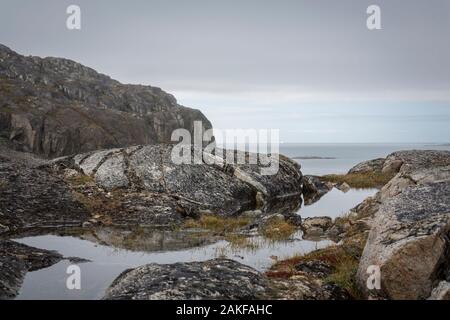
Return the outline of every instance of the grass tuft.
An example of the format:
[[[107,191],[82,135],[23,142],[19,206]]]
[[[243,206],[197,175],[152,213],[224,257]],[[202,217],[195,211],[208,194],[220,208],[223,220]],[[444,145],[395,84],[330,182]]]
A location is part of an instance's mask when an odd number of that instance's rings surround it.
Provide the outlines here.
[[[79,174],[69,177],[68,176],[65,180],[70,184],[76,186],[86,185],[93,182],[94,181],[92,177],[87,175],[81,174]]]
[[[217,233],[233,232],[248,225],[251,221],[251,219],[246,217],[232,217],[226,218],[214,215],[203,215],[198,219],[189,219],[184,222],[181,229],[190,229],[194,228],[205,229]]]
[[[393,178],[392,174],[388,174],[376,172],[371,172],[367,173],[353,173],[342,175],[333,174],[329,175],[325,175],[321,177],[322,180],[327,182],[338,183],[338,184],[346,182],[350,187],[355,188],[380,188],[382,187]]]

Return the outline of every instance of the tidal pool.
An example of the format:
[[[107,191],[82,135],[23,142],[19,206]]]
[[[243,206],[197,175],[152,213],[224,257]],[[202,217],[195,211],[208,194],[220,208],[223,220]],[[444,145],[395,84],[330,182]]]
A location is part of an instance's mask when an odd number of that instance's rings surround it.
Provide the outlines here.
[[[73,263],[68,260],[64,260],[48,268],[27,273],[17,299],[100,299],[107,288],[118,275],[125,270],[150,263],[168,264],[178,262],[202,261],[220,257],[233,259],[261,271],[265,271],[277,260],[312,251],[333,244],[331,240],[304,240],[300,231],[294,234],[288,241],[271,241],[258,236],[247,237],[245,245],[236,245],[223,239],[206,234],[183,231],[173,231],[142,228],[129,229],[114,227],[100,227],[94,230],[60,231],[53,233],[44,233],[22,236],[14,240],[27,245],[48,250],[54,250],[66,257],[77,257],[90,260],[84,263]],[[350,190],[346,193],[333,189],[314,204],[302,207],[298,212],[303,218],[315,216],[329,216],[334,218],[348,211],[369,196],[375,195],[376,189]],[[77,264],[81,271],[81,290],[69,290],[66,286],[68,265]]]

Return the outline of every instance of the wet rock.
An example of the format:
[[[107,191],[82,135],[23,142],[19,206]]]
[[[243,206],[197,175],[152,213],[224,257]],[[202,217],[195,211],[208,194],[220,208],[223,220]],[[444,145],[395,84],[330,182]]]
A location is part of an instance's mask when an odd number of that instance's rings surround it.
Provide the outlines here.
[[[33,271],[48,267],[58,262],[64,258],[56,252],[39,249],[27,246],[13,241],[5,240],[0,240],[0,299],[12,299],[18,294],[24,278],[28,271]]]
[[[188,300],[211,299],[252,300],[267,297],[270,291],[270,287],[266,277],[255,270],[232,260],[219,259],[202,262],[178,263],[167,265],[152,264],[125,271],[116,279],[107,290],[104,299],[120,300],[124,299],[143,300],[154,300],[158,299],[167,300]]]
[[[204,130],[211,128],[211,124],[200,111],[179,105],[173,96],[156,87],[137,85],[125,85],[78,63],[66,59],[30,57],[23,56],[0,44],[0,86],[2,94],[0,96],[0,137],[6,137],[9,146],[20,151],[32,152],[50,158],[106,148],[122,147],[141,144],[164,143],[170,142],[173,130],[183,128],[193,133],[195,121],[200,121]]]
[[[328,229],[332,227],[333,223],[332,219],[329,217],[311,217],[313,218],[309,218],[303,219],[302,226],[303,231],[307,234],[312,235],[321,235],[325,233]]]
[[[303,194],[305,205],[310,205],[318,201],[321,197],[327,193],[332,190],[333,186],[331,183],[322,181],[319,177],[315,176],[307,175],[304,176],[302,181],[303,185]]]

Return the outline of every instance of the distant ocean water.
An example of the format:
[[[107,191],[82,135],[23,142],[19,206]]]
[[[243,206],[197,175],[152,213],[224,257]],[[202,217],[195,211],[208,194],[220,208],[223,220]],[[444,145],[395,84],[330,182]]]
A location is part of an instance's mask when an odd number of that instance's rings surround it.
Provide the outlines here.
[[[291,143],[285,143],[280,145],[280,153],[292,158],[301,157],[310,157],[331,158],[333,159],[296,159],[301,165],[303,174],[320,175],[338,173],[345,173],[355,165],[363,161],[385,157],[391,153],[396,151],[416,149],[425,150],[450,150],[450,145],[426,144],[413,143],[407,144],[313,144]]]

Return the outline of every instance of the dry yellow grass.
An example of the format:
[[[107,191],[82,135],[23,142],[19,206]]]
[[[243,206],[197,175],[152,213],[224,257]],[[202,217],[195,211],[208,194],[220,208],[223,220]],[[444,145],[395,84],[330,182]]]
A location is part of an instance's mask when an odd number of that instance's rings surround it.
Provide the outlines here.
[[[190,219],[186,220],[182,226],[183,229],[189,229],[196,228],[205,229],[217,233],[233,232],[247,225],[251,222],[251,219],[246,217],[232,217],[226,218],[214,215],[203,215],[198,219]]]
[[[291,224],[280,218],[272,218],[267,221],[260,229],[261,235],[265,238],[276,241],[283,240],[290,238],[294,233],[296,231],[296,227]]]
[[[322,180],[334,183],[342,183],[346,182],[350,187],[355,188],[380,188],[384,186],[388,182],[394,177],[390,174],[379,173],[375,172],[370,173],[353,173],[342,175],[333,174],[331,175],[325,175],[321,177]]]

